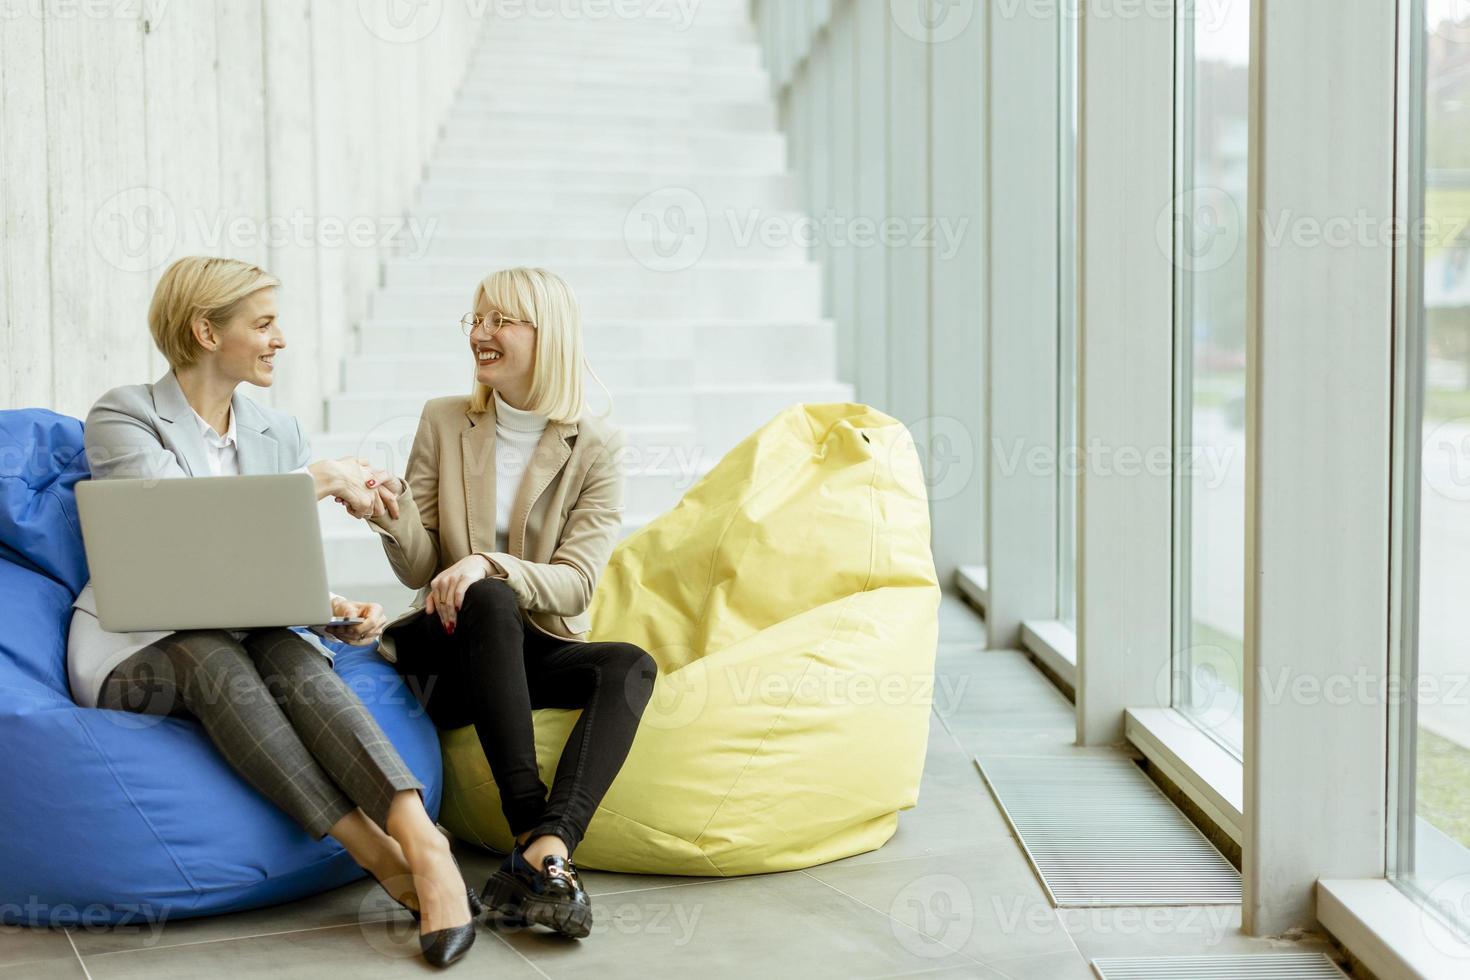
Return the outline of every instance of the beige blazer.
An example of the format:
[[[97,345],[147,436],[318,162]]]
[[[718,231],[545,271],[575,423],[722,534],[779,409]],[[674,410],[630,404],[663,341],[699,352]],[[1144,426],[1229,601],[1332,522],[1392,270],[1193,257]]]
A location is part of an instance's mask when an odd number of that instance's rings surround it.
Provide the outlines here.
[[[523,616],[536,628],[559,638],[584,641],[591,626],[587,612],[597,581],[619,537],[624,506],[624,481],[620,466],[624,433],[592,415],[573,423],[549,421],[529,463],[512,510],[507,553],[496,552],[496,418],[493,398],[484,413],[471,412],[467,395],[433,399],[425,404],[410,453],[397,520],[384,516],[370,519],[399,581],[419,591],[410,610],[391,621],[389,629],[422,614],[430,580],[470,554],[484,554],[498,570],[490,577],[504,579],[517,595]],[[386,630],[379,653],[391,662],[398,657]]]

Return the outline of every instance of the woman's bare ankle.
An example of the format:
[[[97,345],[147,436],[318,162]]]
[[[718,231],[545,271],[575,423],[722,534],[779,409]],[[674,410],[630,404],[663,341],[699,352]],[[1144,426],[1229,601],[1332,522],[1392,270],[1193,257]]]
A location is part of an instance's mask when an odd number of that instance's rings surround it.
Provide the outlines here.
[[[432,849],[449,849],[448,841],[423,808],[421,799],[416,792],[407,791],[398,793],[389,809],[386,820],[387,834],[401,847],[404,854],[411,859],[414,853]]]

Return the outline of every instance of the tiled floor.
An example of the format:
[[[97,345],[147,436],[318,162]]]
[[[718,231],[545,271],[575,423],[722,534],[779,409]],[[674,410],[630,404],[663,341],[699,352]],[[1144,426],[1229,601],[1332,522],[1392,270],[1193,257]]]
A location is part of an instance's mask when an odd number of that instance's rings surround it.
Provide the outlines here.
[[[941,638],[929,746],[919,805],[901,816],[897,835],[880,850],[803,871],[727,880],[647,877],[585,872],[597,918],[592,937],[578,943],[535,932],[494,933],[484,928],[457,975],[505,978],[738,978],[927,976],[997,978],[1001,980],[1079,980],[1093,976],[1088,960],[1097,955],[1157,955],[1326,949],[1320,942],[1293,945],[1241,936],[1238,908],[1052,910],[973,764],[973,755],[1074,753],[1072,707],[1019,652],[985,652],[983,622],[957,599],[946,596],[941,612]],[[267,976],[370,979],[430,973],[417,955],[413,922],[369,884],[360,883],[292,905],[231,916],[169,923],[155,931],[28,931],[0,928],[0,978]],[[468,880],[478,887],[499,858],[463,848],[460,858]]]

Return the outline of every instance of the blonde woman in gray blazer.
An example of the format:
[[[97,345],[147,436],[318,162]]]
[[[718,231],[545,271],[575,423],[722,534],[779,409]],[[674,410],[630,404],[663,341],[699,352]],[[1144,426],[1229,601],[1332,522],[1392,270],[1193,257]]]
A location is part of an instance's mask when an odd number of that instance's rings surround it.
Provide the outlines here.
[[[425,811],[419,783],[360,700],[335,673],[324,648],[287,629],[194,630],[154,633],[110,633],[99,627],[90,582],[77,599],[67,649],[74,698],[84,705],[148,714],[196,718],[229,764],[315,838],[331,835],[402,904],[421,918],[420,942],[426,960],[439,967],[455,962],[472,944],[478,900],[465,886],[445,838]],[[163,273],[149,311],[150,331],[172,368],[154,384],[115,388],[101,397],[86,418],[85,447],[93,477],[175,478],[308,472],[320,497],[334,496],[360,518],[397,512],[397,499],[360,460],[311,461],[306,438],[294,417],[253,403],[239,389],[242,381],[269,388],[285,341],[276,314],[277,280],[253,265],[223,258],[185,257]],[[333,596],[334,615],[364,618],[361,626],[334,631],[344,642],[366,644],[376,638],[387,622],[382,607]],[[261,515],[222,515],[222,519],[270,519]]]

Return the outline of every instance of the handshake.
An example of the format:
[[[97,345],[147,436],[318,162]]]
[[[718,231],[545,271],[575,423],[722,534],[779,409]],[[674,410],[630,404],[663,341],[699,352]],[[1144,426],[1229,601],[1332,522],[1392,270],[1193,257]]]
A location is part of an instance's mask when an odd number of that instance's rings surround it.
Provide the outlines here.
[[[385,516],[395,519],[399,516],[398,498],[404,488],[404,481],[390,472],[372,467],[368,460],[349,456],[338,459],[320,461],[310,464],[308,469],[314,480],[318,500],[330,496],[345,507],[352,516],[362,519]]]

